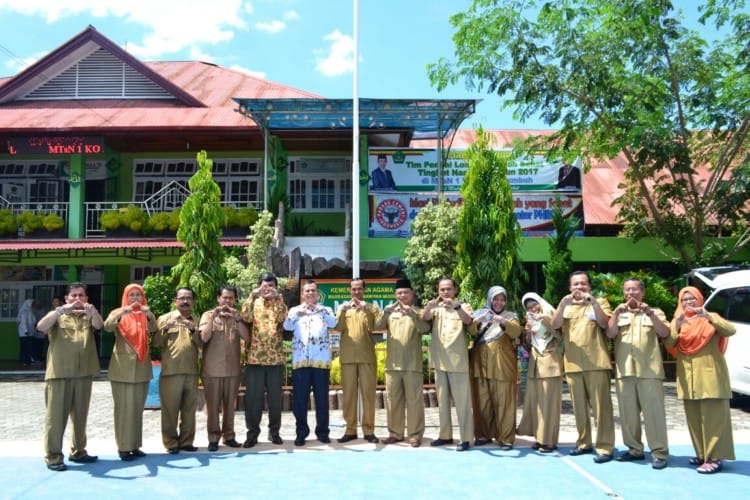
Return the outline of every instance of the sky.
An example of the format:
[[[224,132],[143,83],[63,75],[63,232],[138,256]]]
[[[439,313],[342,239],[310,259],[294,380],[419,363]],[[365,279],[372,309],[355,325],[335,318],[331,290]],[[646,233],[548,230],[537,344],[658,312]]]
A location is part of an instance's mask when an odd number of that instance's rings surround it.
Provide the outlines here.
[[[12,76],[75,36],[90,25],[142,61],[171,61],[200,60],[243,71],[272,81],[318,94],[328,98],[351,98],[353,94],[353,0],[36,0],[0,0],[0,76]],[[449,16],[468,9],[472,0],[359,0],[359,50],[358,95],[363,98],[448,99],[481,99],[475,114],[463,123],[462,128],[481,126],[490,129],[550,129],[539,118],[522,122],[514,120],[511,110],[501,110],[501,97],[468,91],[462,83],[438,93],[430,84],[425,66],[444,57],[454,60],[453,29],[449,22]]]

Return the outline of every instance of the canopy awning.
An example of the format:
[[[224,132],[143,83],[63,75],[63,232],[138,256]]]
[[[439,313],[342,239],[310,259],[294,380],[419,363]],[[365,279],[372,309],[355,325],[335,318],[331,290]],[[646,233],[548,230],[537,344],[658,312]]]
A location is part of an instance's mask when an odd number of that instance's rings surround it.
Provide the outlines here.
[[[473,114],[479,100],[423,100],[401,99],[364,99],[359,99],[360,130],[397,130],[409,129],[418,134],[433,134],[438,138],[444,138],[458,128],[464,120]],[[238,112],[252,119],[261,127],[270,131],[287,130],[331,130],[352,129],[353,99],[294,98],[268,99],[244,98],[234,97],[239,106]]]

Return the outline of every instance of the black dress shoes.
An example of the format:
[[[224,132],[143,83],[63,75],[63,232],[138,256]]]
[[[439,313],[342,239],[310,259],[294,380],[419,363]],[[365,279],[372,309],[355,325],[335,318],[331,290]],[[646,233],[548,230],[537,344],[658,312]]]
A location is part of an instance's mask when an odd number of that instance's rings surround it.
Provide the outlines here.
[[[339,443],[344,443],[358,439],[357,435],[355,434],[345,434],[341,437],[337,439]]]
[[[318,436],[318,440],[320,443],[327,444],[331,443],[331,440],[329,436]]]
[[[250,448],[254,447],[257,443],[257,438],[249,438],[245,440],[245,441],[242,445],[243,448]]]
[[[179,448],[177,447],[169,447],[167,451],[168,453],[173,455],[179,453]]]
[[[305,438],[301,437],[297,437],[294,442],[295,446],[304,446],[305,444]]]
[[[232,439],[226,440],[223,442],[225,445],[233,448],[238,448],[242,446],[242,445],[233,438]]]
[[[465,441],[459,443],[456,448],[456,451],[460,452],[469,450],[470,444],[469,446],[469,442]]]
[[[612,454],[597,454],[593,459],[594,462],[600,464],[608,462],[612,460]]]
[[[588,454],[593,452],[593,448],[587,448],[579,447],[581,448],[576,448],[572,449],[569,453],[570,456],[577,456],[585,454]]]
[[[644,455],[636,455],[632,454],[629,452],[625,452],[617,456],[616,460],[620,462],[627,462],[639,460],[643,460],[644,459]]]
[[[196,446],[192,445],[183,445],[185,446],[181,446],[180,449],[181,450],[189,452],[194,452],[198,451],[198,448]]]
[[[130,452],[133,457],[137,458],[141,458],[146,456],[146,454],[142,451],[139,449],[137,449]]]
[[[133,461],[135,457],[134,456],[132,452],[128,451],[121,451],[117,453],[119,454],[119,456],[122,461]]]
[[[274,436],[269,436],[269,440],[272,444],[277,445],[282,445],[283,443],[283,439],[278,435],[272,435]]]
[[[217,452],[219,447],[218,442],[209,442],[208,447],[208,451],[211,452]]]
[[[367,442],[375,444],[379,442],[379,439],[373,434],[368,434],[370,435],[365,435],[364,438]]]
[[[66,464],[61,462],[62,463],[49,463],[48,462],[47,467],[49,470],[59,472],[68,470]]]
[[[489,439],[478,438],[477,440],[476,438],[474,445],[477,446],[483,446],[488,444],[492,441]]]
[[[439,438],[434,440],[429,444],[432,446],[438,446],[451,445],[455,442],[451,439],[445,439]]]
[[[83,455],[78,457],[70,457],[70,460],[76,463],[86,464],[95,462],[98,460],[98,456],[93,456],[86,454]]]

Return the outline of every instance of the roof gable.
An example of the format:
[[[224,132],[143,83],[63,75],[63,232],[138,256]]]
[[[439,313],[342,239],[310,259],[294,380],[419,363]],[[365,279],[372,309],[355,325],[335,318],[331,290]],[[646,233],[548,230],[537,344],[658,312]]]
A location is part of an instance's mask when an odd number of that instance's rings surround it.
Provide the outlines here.
[[[157,73],[89,26],[84,31],[13,78],[0,88],[0,103],[27,100],[121,99],[160,99],[175,100],[184,105],[196,107],[204,107],[201,102]]]

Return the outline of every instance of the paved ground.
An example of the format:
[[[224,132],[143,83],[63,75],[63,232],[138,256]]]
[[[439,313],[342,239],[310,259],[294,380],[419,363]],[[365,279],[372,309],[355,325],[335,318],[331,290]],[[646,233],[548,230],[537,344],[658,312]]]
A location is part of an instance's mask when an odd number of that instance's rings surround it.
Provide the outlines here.
[[[6,372],[0,375],[0,399],[3,403],[0,413],[0,456],[17,455],[43,456],[42,437],[44,421],[44,385],[41,374],[26,373],[16,374]],[[88,427],[89,451],[93,454],[116,453],[112,428],[113,416],[113,405],[109,383],[103,377],[94,382]],[[668,426],[670,444],[690,444],[681,401],[677,400],[674,382],[666,382],[665,386]],[[164,452],[160,437],[160,410],[146,410],[144,414],[144,451],[155,453]],[[733,429],[735,441],[750,444],[750,403],[743,408],[732,408]],[[282,447],[272,445],[266,441],[266,433],[262,431],[258,450],[267,447],[271,449],[294,449],[294,418],[290,411],[282,414],[282,425],[281,436],[286,440]],[[574,443],[576,438],[575,427],[569,396],[566,390],[563,395],[563,406],[560,441],[561,445]],[[344,422],[340,410],[330,410],[332,449],[339,446],[334,440],[344,432]],[[426,408],[426,440],[436,438],[438,431],[438,408]],[[205,432],[205,412],[199,411],[197,417],[197,434],[195,445],[204,448],[208,444]],[[388,437],[385,410],[379,408],[376,413],[376,434],[381,438]],[[243,441],[246,428],[242,410],[234,413],[238,441]],[[527,446],[533,441],[530,437],[518,436],[517,446]],[[617,400],[613,386],[612,397],[617,426],[619,426]],[[457,420],[454,413],[454,437],[458,438]],[[311,411],[308,422],[314,424],[314,416]],[[618,447],[622,445],[617,427]],[[264,412],[262,424],[264,428],[267,424]],[[518,408],[518,423],[523,409]],[[65,448],[69,441],[66,435]]]
[[[666,383],[670,452],[669,468],[655,472],[647,461],[598,465],[587,455],[572,457],[567,454],[576,439],[569,399],[565,393],[559,452],[543,455],[529,448],[531,438],[519,438],[513,451],[502,451],[496,446],[482,446],[458,455],[452,448],[427,446],[438,434],[438,408],[427,408],[425,444],[417,450],[402,444],[383,446],[359,440],[342,445],[334,440],[343,433],[344,425],[339,409],[331,411],[332,445],[322,445],[313,439],[303,448],[293,446],[294,420],[290,412],[282,414],[284,444],[278,447],[267,442],[263,432],[259,445],[250,450],[222,448],[216,453],[206,452],[205,413],[198,412],[198,453],[165,454],[160,438],[160,411],[148,410],[144,413],[145,457],[129,463],[118,459],[112,430],[113,410],[109,383],[105,380],[95,380],[88,427],[89,453],[100,455],[97,463],[83,465],[70,463],[67,473],[50,472],[44,467],[42,438],[44,413],[42,374],[17,376],[0,374],[0,499],[30,499],[69,496],[77,498],[191,497],[228,498],[276,498],[303,497],[307,499],[370,498],[486,499],[491,492],[508,499],[547,498],[553,499],[690,498],[746,498],[750,467],[750,420],[747,409],[733,408],[732,415],[737,460],[727,462],[723,473],[707,477],[697,474],[687,459],[693,455],[681,405],[675,398],[674,383]],[[376,411],[376,434],[382,438],[388,437],[383,409]],[[235,412],[235,423],[241,438],[245,430],[243,412]]]

